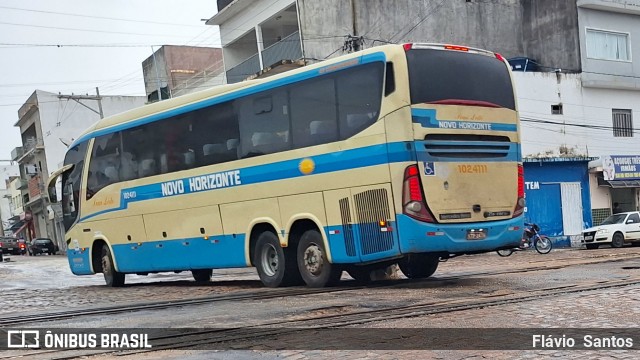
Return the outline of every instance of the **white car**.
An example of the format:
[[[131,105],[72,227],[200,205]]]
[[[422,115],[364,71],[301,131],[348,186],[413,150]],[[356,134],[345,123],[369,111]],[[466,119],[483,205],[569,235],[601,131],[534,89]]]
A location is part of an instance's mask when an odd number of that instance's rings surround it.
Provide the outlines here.
[[[636,211],[634,212],[627,212],[615,214],[608,217],[599,225],[583,230],[582,234],[583,236],[582,243],[585,244],[587,249],[597,249],[602,244],[611,244],[611,247],[619,248],[628,243],[640,241],[640,212]]]

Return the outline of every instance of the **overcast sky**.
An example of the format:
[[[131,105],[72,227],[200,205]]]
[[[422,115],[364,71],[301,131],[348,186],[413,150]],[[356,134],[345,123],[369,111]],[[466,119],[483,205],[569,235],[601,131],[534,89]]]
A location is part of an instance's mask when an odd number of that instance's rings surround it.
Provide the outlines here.
[[[0,130],[0,160],[8,160],[12,149],[21,145],[19,129],[13,125],[18,121],[17,110],[36,89],[57,93],[95,94],[95,87],[99,87],[102,95],[145,95],[141,62],[152,54],[152,46],[169,45],[220,46],[218,27],[204,25],[203,19],[211,17],[216,11],[216,0],[123,0],[95,1],[79,0],[0,0]]]

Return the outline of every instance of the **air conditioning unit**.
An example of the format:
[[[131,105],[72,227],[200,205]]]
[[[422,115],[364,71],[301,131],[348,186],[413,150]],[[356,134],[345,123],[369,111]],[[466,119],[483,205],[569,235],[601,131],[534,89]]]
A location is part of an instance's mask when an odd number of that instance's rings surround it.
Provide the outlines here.
[[[37,173],[37,166],[34,164],[27,164],[24,166],[25,172],[26,174],[31,175],[36,175]]]

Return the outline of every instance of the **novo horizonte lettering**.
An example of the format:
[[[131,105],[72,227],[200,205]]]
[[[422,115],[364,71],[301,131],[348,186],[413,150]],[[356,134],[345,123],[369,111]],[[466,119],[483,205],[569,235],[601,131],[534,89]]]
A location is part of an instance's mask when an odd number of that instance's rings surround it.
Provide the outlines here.
[[[170,196],[187,192],[195,192],[239,185],[242,183],[239,170],[234,170],[223,172],[193,177],[186,179],[182,179],[161,183],[162,196]]]

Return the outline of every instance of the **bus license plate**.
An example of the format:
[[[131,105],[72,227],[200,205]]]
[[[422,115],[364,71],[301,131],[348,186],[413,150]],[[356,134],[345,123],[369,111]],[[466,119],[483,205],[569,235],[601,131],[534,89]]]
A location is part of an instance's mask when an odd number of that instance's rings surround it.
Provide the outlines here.
[[[472,229],[467,231],[466,239],[469,240],[478,240],[485,239],[486,237],[486,231],[483,229]]]

